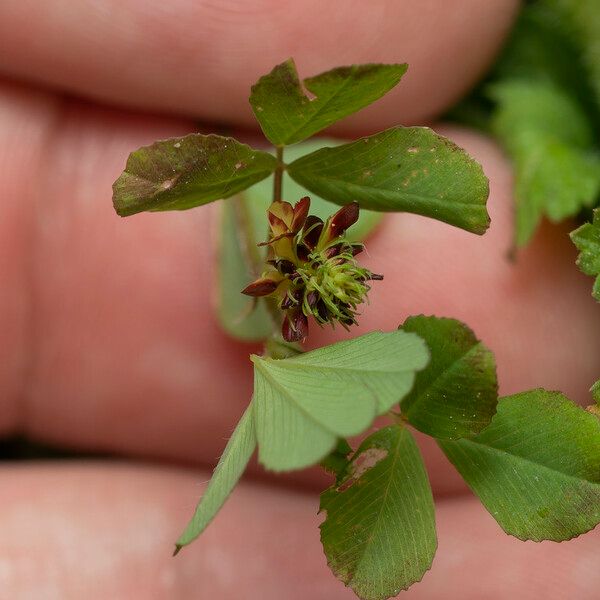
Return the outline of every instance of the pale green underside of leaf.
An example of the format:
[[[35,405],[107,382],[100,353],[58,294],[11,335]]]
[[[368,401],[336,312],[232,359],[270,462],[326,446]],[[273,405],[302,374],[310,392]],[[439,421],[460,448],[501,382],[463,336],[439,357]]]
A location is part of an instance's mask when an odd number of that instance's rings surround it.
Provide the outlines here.
[[[255,367],[254,392],[255,418],[259,450],[259,460],[268,470],[281,471],[304,468],[320,461],[336,446],[339,438],[357,435],[369,427],[376,416],[387,411],[410,390],[416,371],[425,367],[429,358],[426,346],[418,336],[399,331],[389,333],[375,332],[283,360],[275,360],[252,356]]]
[[[263,179],[273,172],[276,166],[276,160],[271,154],[253,149],[233,139],[216,135],[190,134],[186,136],[156,142],[149,146],[143,147],[130,154],[125,170],[113,185],[113,203],[118,215],[126,216],[145,211],[184,210],[222,198],[227,198]]]
[[[267,211],[272,199],[272,178],[268,178],[254,185],[235,198],[222,203],[219,242],[220,246],[218,276],[219,283],[218,296],[218,315],[220,324],[229,335],[245,341],[257,341],[265,339],[272,330],[273,324],[264,306],[264,302],[259,302],[255,310],[252,310],[252,301],[239,292],[260,274],[252,271],[251,262],[242,247],[239,218],[236,219],[236,202],[243,203],[255,242],[261,242],[267,240]],[[363,241],[382,219],[381,213],[362,210],[358,222],[349,229],[346,237],[352,241]],[[317,139],[298,144],[285,150],[285,161],[292,161],[302,156],[324,147],[339,144],[339,140],[327,139]],[[293,204],[310,193],[294,181],[284,172],[283,179],[283,198]],[[311,214],[318,216],[324,220],[338,209],[336,205],[326,201],[311,193]],[[262,263],[265,258],[265,248],[256,247],[256,253]]]
[[[190,543],[202,533],[222,506],[242,475],[256,447],[256,438],[253,417],[253,406],[251,403],[238,423],[219,461],[211,479],[197,507],[194,515],[184,531],[175,544],[178,549]]]
[[[600,520],[600,420],[571,402],[560,393],[534,390],[501,399],[491,425],[475,438],[455,441],[439,441],[440,446],[487,509],[506,532],[523,540],[567,540],[594,528]]]
[[[316,76],[304,80],[301,85],[293,59],[290,59],[276,67],[268,74],[262,77],[252,88],[250,102],[255,115],[268,139],[276,146],[289,145],[303,140],[317,133],[330,125],[379,99],[397,84],[407,69],[407,64],[370,64],[336,68]]]
[[[419,581],[430,567],[437,547],[433,498],[420,453],[409,431],[401,426],[393,425],[380,430],[368,437],[357,451],[348,469],[346,480],[339,486],[330,488],[321,495],[321,510],[326,512],[326,519],[321,526],[321,538],[330,568],[339,579],[352,588],[357,595],[365,600],[381,600],[395,596],[402,590]]]
[[[516,242],[521,245],[529,241],[544,215],[555,223],[577,214],[582,208],[593,206],[600,191],[600,158],[593,150],[592,128],[582,108],[561,89],[548,82],[514,80],[495,85],[490,92],[498,104],[493,123],[494,130],[513,159],[516,173]]]
[[[221,327],[231,336],[246,341],[259,341],[267,338],[273,332],[273,324],[263,300],[255,302],[241,293],[242,289],[259,276],[261,272],[254,272],[252,261],[241,237],[241,220],[237,214],[241,207],[235,203],[245,203],[245,215],[250,215],[252,228],[256,231],[259,225],[253,217],[258,215],[244,195],[226,200],[221,204],[217,277],[218,279],[217,313]],[[255,254],[264,262],[264,252],[262,248],[255,247]],[[264,230],[261,235],[254,238],[263,240],[267,234]],[[261,219],[263,226],[267,219],[264,212]]]
[[[414,386],[401,403],[402,412],[414,427],[427,434],[439,438],[452,439],[474,436],[488,425],[496,411],[497,399],[497,381],[494,355],[478,340],[470,329],[457,320],[422,316],[408,318],[402,326],[402,330],[418,334],[429,346],[431,358],[427,367],[417,375]]]
[[[343,205],[352,200],[357,200],[362,208],[387,212],[409,212],[431,217],[479,234],[484,233],[490,223],[485,204],[489,193],[488,182],[480,166],[459,147],[427,128],[414,127],[410,128],[395,127],[375,135],[333,148],[325,148],[295,161],[287,168],[291,177],[311,191],[332,202]]]
[[[588,275],[596,277],[592,292],[595,299],[600,301],[600,209],[595,209],[594,214],[593,223],[586,223],[570,234],[572,240],[580,252],[577,263],[582,272]]]

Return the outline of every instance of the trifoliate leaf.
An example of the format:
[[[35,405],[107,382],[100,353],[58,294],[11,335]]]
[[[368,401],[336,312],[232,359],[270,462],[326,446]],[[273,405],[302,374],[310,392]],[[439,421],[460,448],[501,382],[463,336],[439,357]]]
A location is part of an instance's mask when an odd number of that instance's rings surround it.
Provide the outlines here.
[[[368,437],[361,445],[350,462],[344,479],[321,495],[321,508],[327,515],[321,526],[321,538],[328,563],[334,574],[364,600],[381,600],[392,597],[421,579],[431,565],[437,546],[433,498],[420,453],[409,431],[402,426],[394,425],[380,430]]]
[[[308,352],[292,358],[277,360],[253,356],[255,378],[254,397],[256,429],[259,447],[259,460],[266,468],[277,471],[298,469],[317,463],[330,453],[340,438],[357,435],[370,426],[375,416],[386,412],[409,391],[417,371],[425,367],[429,358],[425,343],[416,335],[399,331],[389,333],[375,332]]]
[[[600,420],[570,401],[560,393],[541,390],[535,390],[500,399],[498,411],[489,427],[473,439],[439,441],[440,446],[487,509],[506,532],[523,540],[566,540],[590,530],[600,522]]]
[[[222,203],[219,234],[218,277],[218,293],[217,312],[221,326],[230,336],[246,341],[260,341],[270,335],[273,326],[263,302],[255,303],[239,292],[250,282],[257,278],[264,267],[266,256],[265,248],[256,247],[256,243],[266,241],[268,233],[267,211],[272,199],[272,179],[268,178],[254,185],[237,196]],[[381,213],[362,210],[358,222],[349,229],[346,235],[350,241],[363,241],[382,219]],[[335,139],[317,139],[286,148],[285,159],[291,161],[323,147],[339,144]],[[307,190],[295,182],[284,171],[282,188],[284,197],[293,204],[308,194]],[[335,205],[311,193],[311,213],[319,217],[324,221],[338,209]],[[251,240],[244,239],[249,232]]]
[[[122,217],[145,211],[184,210],[222,198],[227,198],[263,179],[275,170],[276,160],[271,154],[256,150],[231,138],[212,135],[191,134],[186,136],[157,142],[149,146],[143,147],[130,154],[125,170],[113,185],[113,202],[116,212]]]
[[[185,530],[176,542],[176,553],[184,546],[190,543],[200,535],[212,520],[224,503],[242,475],[256,447],[256,438],[252,413],[254,405],[250,404],[235,429],[219,461],[211,479],[197,507],[194,515]]]
[[[402,412],[414,427],[427,434],[439,438],[452,439],[474,436],[488,425],[496,411],[497,400],[497,381],[494,355],[477,339],[472,331],[459,321],[453,319],[419,316],[408,318],[402,326],[402,330],[418,334],[428,345],[431,357],[428,366],[418,374],[410,392],[401,402]]]
[[[307,189],[332,202],[344,205],[351,199],[358,201],[361,207],[376,211],[393,212],[405,211],[435,218],[475,233],[484,233],[490,223],[485,204],[488,196],[488,182],[480,166],[456,145],[427,128],[408,128],[396,127],[351,143],[332,148],[324,148],[295,161],[288,166],[289,175]]]
[[[291,59],[275,67],[269,74],[262,77],[252,88],[250,100],[254,113],[268,139],[276,146],[288,145],[304,140],[339,120],[365,107],[378,99],[395,87],[407,69],[407,64],[370,64],[336,68],[316,76],[306,79],[301,83],[293,60]]]
[[[576,262],[582,272],[588,275],[596,277],[592,293],[596,300],[600,301],[600,209],[595,209],[593,223],[586,223],[570,234],[573,242],[581,252]]]
[[[516,242],[523,245],[530,239],[543,215],[556,222],[577,214],[582,208],[592,206],[600,193],[600,158],[593,150],[592,127],[582,109],[570,96],[554,85],[545,82],[529,81],[509,81],[494,85],[490,92],[498,104],[493,123],[493,129],[513,159],[516,173]]]

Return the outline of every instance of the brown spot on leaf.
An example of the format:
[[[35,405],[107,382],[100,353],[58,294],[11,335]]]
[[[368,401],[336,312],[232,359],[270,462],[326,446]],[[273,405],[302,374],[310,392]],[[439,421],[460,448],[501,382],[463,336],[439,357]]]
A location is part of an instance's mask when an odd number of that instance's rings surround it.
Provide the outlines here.
[[[358,479],[366,472],[371,469],[382,460],[386,458],[388,454],[387,450],[380,448],[372,447],[361,453],[350,465],[349,469],[351,477]]]

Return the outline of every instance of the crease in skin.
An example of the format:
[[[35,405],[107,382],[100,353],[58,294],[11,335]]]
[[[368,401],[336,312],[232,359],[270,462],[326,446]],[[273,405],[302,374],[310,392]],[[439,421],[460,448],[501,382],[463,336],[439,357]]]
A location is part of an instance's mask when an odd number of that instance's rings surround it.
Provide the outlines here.
[[[29,293],[28,357],[24,366],[21,400],[18,412],[17,432],[26,434],[31,407],[32,392],[32,384],[40,356],[39,333],[41,329],[39,325],[39,313],[40,283],[37,268],[37,259],[39,252],[39,236],[37,235],[40,221],[43,217],[44,190],[46,189],[46,182],[53,166],[52,161],[47,158],[53,156],[52,147],[61,130],[61,126],[64,122],[66,101],[62,96],[56,96],[51,99],[49,107],[51,113],[39,146],[38,155],[38,185],[32,189],[30,201],[31,207],[30,229],[29,233],[30,247],[28,270]]]
[[[18,233],[17,258],[23,268],[22,280],[22,323],[17,333],[18,339],[5,341],[7,349],[22,349],[20,360],[13,375],[14,383],[12,390],[2,401],[12,402],[12,413],[6,434],[22,434],[26,430],[30,381],[35,354],[36,338],[35,263],[35,248],[37,237],[35,233],[35,223],[37,216],[37,196],[43,188],[43,181],[39,174],[45,170],[45,157],[50,154],[53,137],[60,126],[60,99],[56,96],[33,90],[16,83],[0,81],[0,111],[4,102],[6,111],[11,111],[11,104],[19,105],[20,114],[12,115],[10,123],[0,134],[9,140],[16,135],[17,139],[23,143],[29,155],[25,157],[17,156],[17,160],[21,159],[22,163],[16,162],[17,171],[25,167],[30,169],[30,173],[25,173],[27,180],[17,182],[18,198],[8,199],[19,203],[25,215],[15,223],[22,228]],[[33,127],[22,139],[18,134],[20,129],[27,129],[33,122]],[[8,154],[10,149],[1,149]],[[35,146],[27,147],[33,141]]]

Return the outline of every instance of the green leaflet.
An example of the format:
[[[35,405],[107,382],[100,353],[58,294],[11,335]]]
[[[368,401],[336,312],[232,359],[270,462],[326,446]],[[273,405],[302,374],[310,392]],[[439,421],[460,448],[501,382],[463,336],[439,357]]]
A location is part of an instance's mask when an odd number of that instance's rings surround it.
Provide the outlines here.
[[[456,145],[427,128],[414,127],[410,128],[395,127],[374,135],[334,148],[325,148],[295,161],[288,166],[289,175],[307,189],[332,202],[343,205],[351,199],[358,201],[362,208],[390,212],[404,211],[431,217],[479,234],[484,233],[489,224],[486,203],[489,191],[488,182],[480,166]]]
[[[494,355],[478,340],[470,329],[457,320],[433,317],[419,316],[408,318],[400,328],[405,331],[416,333],[428,344],[431,356],[428,366],[417,375],[414,386],[401,403],[402,412],[414,427],[427,434],[439,438],[452,439],[474,436],[488,425],[496,411],[497,399],[497,381]]]
[[[433,499],[427,476],[420,453],[409,431],[402,426],[394,425],[382,429],[371,435],[362,443],[350,462],[344,479],[321,495],[321,509],[327,516],[321,527],[321,539],[329,565],[333,572],[363,600],[381,600],[394,596],[422,578],[431,565],[437,545]]]
[[[184,546],[189,544],[200,535],[212,520],[222,506],[242,475],[256,447],[256,438],[253,420],[253,406],[251,403],[238,423],[216,467],[212,477],[197,507],[194,515],[184,531],[176,542],[175,554]]]
[[[301,85],[293,59],[289,59],[276,67],[268,74],[262,77],[252,88],[250,102],[255,115],[268,139],[276,146],[290,145],[303,140],[317,133],[328,126],[372,103],[384,95],[398,83],[407,69],[407,64],[370,64],[339,67],[316,76],[305,79]],[[313,95],[308,95],[306,90]]]
[[[271,202],[273,180],[269,178],[254,185],[237,196],[222,203],[219,235],[218,280],[218,315],[221,326],[231,336],[246,341],[257,341],[265,339],[272,332],[273,325],[262,301],[252,311],[252,301],[240,293],[245,286],[259,275],[266,257],[265,249],[253,245],[246,249],[242,234],[242,227],[249,227],[255,242],[261,242],[267,239],[267,210]],[[361,210],[359,221],[346,233],[350,241],[363,241],[381,220],[381,213]],[[298,144],[285,150],[285,159],[291,161],[323,147],[339,144],[338,140],[322,138]],[[284,171],[283,180],[283,197],[293,204],[307,194],[307,190],[295,182]],[[311,213],[324,220],[337,210],[336,206],[311,193]],[[253,266],[256,261],[258,272],[254,272]]]
[[[518,244],[524,244],[530,239],[542,217],[546,216],[556,222],[576,214],[584,207],[592,206],[600,191],[600,158],[593,149],[592,127],[581,107],[568,95],[552,84],[533,81],[508,81],[491,87],[491,93],[498,104],[492,125],[496,134],[509,152],[514,162],[516,174],[516,198],[517,202],[516,239]]]
[[[273,172],[276,166],[276,160],[271,154],[253,149],[233,139],[216,135],[191,134],[186,136],[156,142],[152,145],[143,147],[130,154],[125,170],[113,185],[113,202],[116,212],[122,217],[145,211],[189,209],[222,198],[227,198],[263,179]]]
[[[572,241],[581,252],[576,262],[583,273],[592,276],[596,276],[592,294],[596,300],[600,301],[600,209],[595,209],[594,214],[593,223],[586,223],[570,234]]]
[[[475,438],[452,441],[439,441],[440,446],[487,509],[506,532],[523,540],[566,540],[593,529],[600,520],[600,420],[571,402],[560,393],[534,390],[501,399],[491,425]]]
[[[317,463],[330,453],[341,438],[357,435],[369,427],[376,415],[385,413],[409,391],[417,371],[425,367],[428,360],[428,352],[422,340],[415,335],[399,331],[389,333],[375,332],[282,360],[275,360],[253,356],[255,378],[254,387],[255,422],[259,448],[259,461],[268,469],[279,471],[299,469]]]

